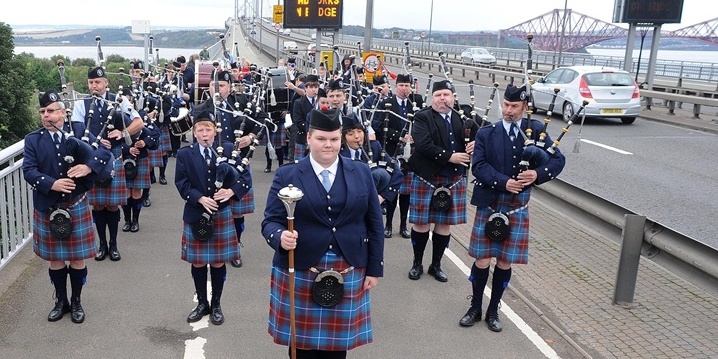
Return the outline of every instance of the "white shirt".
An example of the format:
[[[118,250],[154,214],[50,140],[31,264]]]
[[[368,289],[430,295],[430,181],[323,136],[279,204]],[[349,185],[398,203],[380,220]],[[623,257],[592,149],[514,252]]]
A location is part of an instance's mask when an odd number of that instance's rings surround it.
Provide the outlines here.
[[[338,156],[332,164],[327,168],[325,168],[320,164],[313,159],[310,154],[309,158],[314,172],[321,184],[322,181],[322,176],[321,172],[325,169],[329,171],[329,178],[331,183],[333,183],[336,177],[338,166],[339,159]]]
[[[509,133],[511,123],[506,121],[502,119],[502,123],[506,133],[510,136],[513,135],[518,135],[518,133],[513,134]],[[518,129],[520,129],[522,120],[520,119],[516,121],[515,122],[515,123]]]

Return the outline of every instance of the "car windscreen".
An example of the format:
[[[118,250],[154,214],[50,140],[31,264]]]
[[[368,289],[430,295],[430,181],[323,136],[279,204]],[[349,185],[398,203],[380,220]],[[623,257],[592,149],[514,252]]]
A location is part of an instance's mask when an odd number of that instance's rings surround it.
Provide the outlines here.
[[[630,75],[626,73],[603,72],[601,73],[589,73],[584,75],[584,78],[588,86],[634,86],[634,82]]]

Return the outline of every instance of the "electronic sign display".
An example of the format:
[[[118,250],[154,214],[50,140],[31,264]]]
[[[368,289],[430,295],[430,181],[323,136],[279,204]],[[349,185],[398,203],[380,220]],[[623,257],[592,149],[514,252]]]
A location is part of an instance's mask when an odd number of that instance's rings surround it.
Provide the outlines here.
[[[342,17],[344,0],[284,0],[284,28],[291,28],[342,29]]]

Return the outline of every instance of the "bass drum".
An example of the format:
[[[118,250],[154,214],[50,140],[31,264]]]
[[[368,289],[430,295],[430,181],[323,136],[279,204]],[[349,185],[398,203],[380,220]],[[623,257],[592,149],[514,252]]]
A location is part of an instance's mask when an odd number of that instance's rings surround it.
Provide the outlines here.
[[[188,132],[192,129],[192,122],[189,115],[190,111],[186,108],[182,107],[179,110],[179,115],[176,117],[171,117],[171,121],[169,127],[171,133],[175,136],[181,136]]]
[[[209,61],[195,61],[195,83],[194,90],[195,92],[194,97],[196,106],[201,102],[204,92],[208,91],[214,69],[213,62]]]

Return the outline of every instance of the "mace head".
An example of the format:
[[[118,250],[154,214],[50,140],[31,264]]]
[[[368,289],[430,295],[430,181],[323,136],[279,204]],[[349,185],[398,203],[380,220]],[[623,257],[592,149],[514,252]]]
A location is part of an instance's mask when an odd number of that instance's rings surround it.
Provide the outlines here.
[[[283,188],[279,191],[278,196],[284,204],[287,211],[289,217],[293,217],[294,209],[296,202],[302,199],[303,193],[300,189],[295,187],[291,184],[287,185],[289,186]]]

